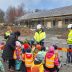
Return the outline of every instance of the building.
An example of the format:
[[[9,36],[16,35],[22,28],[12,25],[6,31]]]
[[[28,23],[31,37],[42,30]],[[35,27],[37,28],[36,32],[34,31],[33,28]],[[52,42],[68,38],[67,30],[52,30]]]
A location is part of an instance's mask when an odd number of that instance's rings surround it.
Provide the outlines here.
[[[16,19],[16,22],[22,24],[20,25],[24,25],[30,27],[34,27],[38,24],[40,23],[46,27],[49,28],[60,28],[67,27],[68,24],[72,23],[72,6],[65,6],[67,7],[63,7],[49,10],[45,11],[40,11],[32,13],[28,13],[23,16],[20,17]]]

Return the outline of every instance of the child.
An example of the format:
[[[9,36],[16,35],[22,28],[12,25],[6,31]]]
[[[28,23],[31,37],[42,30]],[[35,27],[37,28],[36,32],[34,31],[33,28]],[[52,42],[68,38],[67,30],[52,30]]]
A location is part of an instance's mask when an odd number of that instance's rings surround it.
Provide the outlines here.
[[[42,60],[39,59],[41,58],[36,57],[33,63],[32,62],[31,72],[44,72],[43,63],[42,65]]]
[[[20,66],[22,61],[22,54],[21,43],[18,41],[16,41],[16,48],[14,52],[14,57],[16,65],[15,66],[16,70],[20,70]]]
[[[35,47],[33,54],[34,60],[37,55],[40,50],[41,52],[41,47],[42,49],[41,45],[37,44]]]
[[[30,48],[30,46],[28,42],[25,42],[23,45],[23,47],[25,51],[29,48]]]
[[[2,56],[4,45],[4,43],[0,43],[0,70],[1,72],[5,72],[4,67],[2,61]]]
[[[44,60],[46,53],[43,49],[42,51],[40,51],[38,52],[37,57],[41,58],[39,59],[42,60],[43,65],[44,64]]]
[[[59,48],[55,45],[53,45],[55,52],[56,57],[59,57],[58,49],[56,48]]]
[[[25,64],[27,72],[31,72],[31,67],[33,60],[33,53],[32,55],[31,50],[32,49],[28,48],[25,54]]]
[[[57,68],[56,66],[57,72],[59,72],[60,66],[61,68],[61,63],[59,54],[58,50],[58,46],[54,45],[53,46],[55,50],[55,55],[59,60],[59,66]]]
[[[56,67],[60,66],[59,65],[59,61],[57,56],[56,58],[54,51],[54,47],[52,46],[48,49],[50,50],[46,53],[45,60],[45,72],[56,72]]]

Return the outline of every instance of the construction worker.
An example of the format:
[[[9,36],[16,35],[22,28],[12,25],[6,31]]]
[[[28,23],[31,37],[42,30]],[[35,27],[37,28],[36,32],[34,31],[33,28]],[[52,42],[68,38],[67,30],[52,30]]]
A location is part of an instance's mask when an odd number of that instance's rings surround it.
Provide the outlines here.
[[[37,31],[35,33],[34,38],[35,42],[41,45],[44,46],[44,39],[46,38],[46,34],[42,28],[42,26],[43,25],[39,24],[37,26]],[[45,47],[43,47],[43,48],[44,48]]]
[[[70,49],[72,49],[72,24],[69,24],[68,26],[69,32],[68,36],[67,41],[69,48]],[[68,63],[72,63],[72,52],[67,52],[67,59]]]

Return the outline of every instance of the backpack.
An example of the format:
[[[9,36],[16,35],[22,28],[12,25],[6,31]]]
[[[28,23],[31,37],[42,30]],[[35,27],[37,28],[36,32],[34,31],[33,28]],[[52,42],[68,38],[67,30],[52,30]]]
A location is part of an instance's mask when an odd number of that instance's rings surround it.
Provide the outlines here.
[[[39,72],[39,67],[37,66],[33,66],[31,70],[31,72]]]

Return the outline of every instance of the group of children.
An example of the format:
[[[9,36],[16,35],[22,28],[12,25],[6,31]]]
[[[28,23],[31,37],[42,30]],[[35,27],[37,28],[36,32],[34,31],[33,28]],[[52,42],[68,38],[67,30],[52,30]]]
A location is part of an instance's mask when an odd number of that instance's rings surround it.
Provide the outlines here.
[[[48,51],[44,51],[42,46],[38,44],[34,45],[30,45],[30,44],[26,42],[23,44],[22,44],[18,41],[16,41],[16,45],[13,58],[14,58],[15,62],[15,70],[19,71],[20,70],[22,72],[58,72],[59,71],[59,67],[60,63],[57,49],[57,46],[54,45],[49,47]],[[4,70],[3,72],[5,72]]]

